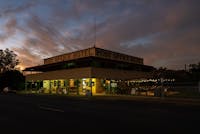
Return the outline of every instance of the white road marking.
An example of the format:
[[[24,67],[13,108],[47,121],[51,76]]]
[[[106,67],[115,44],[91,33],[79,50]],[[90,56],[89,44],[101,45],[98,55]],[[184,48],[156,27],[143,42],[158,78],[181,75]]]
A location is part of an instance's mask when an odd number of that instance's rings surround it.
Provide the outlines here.
[[[44,110],[58,112],[63,112],[65,111],[60,109],[54,108],[43,106],[39,106],[39,108]]]

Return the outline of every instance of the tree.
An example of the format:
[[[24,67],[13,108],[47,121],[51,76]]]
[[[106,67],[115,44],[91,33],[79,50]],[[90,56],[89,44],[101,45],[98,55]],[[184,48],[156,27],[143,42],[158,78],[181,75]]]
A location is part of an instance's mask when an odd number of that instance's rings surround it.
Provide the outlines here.
[[[190,72],[192,77],[190,78],[194,81],[200,81],[200,62],[197,64],[191,64],[189,65],[190,69],[189,67],[189,72]]]
[[[197,64],[190,64],[189,67],[190,67],[189,70],[191,72],[200,72],[200,62]]]
[[[6,72],[6,71],[10,70],[14,70],[17,65],[19,64],[19,60],[17,59],[17,55],[12,51],[7,48],[8,49],[2,50],[0,50],[0,73]]]
[[[10,71],[6,71],[0,74],[0,88],[1,90],[6,87],[8,87],[12,89],[19,90],[25,89],[24,88],[25,78],[21,72],[17,70],[8,70]]]
[[[168,69],[164,67],[160,67],[159,69],[153,71],[153,78],[156,79],[164,78],[168,78],[169,74],[168,76],[170,70],[166,70]]]

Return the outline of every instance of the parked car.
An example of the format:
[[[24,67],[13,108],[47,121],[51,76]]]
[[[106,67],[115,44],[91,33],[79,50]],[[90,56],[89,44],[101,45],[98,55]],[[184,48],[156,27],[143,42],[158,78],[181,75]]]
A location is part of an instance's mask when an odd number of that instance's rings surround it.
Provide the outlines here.
[[[16,90],[14,90],[9,87],[5,87],[2,91],[3,94],[11,94],[9,93],[16,94],[17,93]]]

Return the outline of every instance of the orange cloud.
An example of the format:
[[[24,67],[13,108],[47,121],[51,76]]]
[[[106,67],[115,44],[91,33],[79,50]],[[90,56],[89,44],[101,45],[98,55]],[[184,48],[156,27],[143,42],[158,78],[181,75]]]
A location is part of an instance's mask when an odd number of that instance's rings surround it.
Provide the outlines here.
[[[60,4],[55,2],[52,4],[46,4],[51,7],[51,12],[46,19],[42,11],[42,15],[32,12],[28,12],[29,16],[24,21],[23,27],[13,15],[5,26],[6,32],[5,36],[0,36],[1,40],[11,37],[6,35],[16,34],[16,30],[22,34],[24,38],[19,47],[15,47],[14,50],[18,53],[21,63],[24,67],[35,65],[42,64],[42,59],[48,57],[81,49],[93,46],[94,42],[94,17],[96,16],[97,19],[96,24],[96,46],[136,56],[143,57],[145,63],[157,67],[163,66],[175,69],[179,69],[184,67],[184,64],[200,62],[200,44],[200,37],[199,39],[200,31],[199,5],[199,1],[154,1],[150,2],[145,0],[144,1],[138,0],[134,1],[130,0],[119,1],[113,0],[110,1],[104,0],[95,1],[91,0],[83,2],[74,2],[70,3],[70,7],[67,8],[66,4]]]

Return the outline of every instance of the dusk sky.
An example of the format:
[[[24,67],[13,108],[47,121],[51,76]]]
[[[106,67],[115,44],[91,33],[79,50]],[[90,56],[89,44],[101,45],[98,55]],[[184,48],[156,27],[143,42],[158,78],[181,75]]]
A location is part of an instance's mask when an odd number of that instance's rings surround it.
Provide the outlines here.
[[[43,63],[42,59],[61,54],[87,48],[94,46],[95,24],[95,17],[96,19],[96,46],[102,48],[110,50],[144,58],[144,64],[156,67],[166,67],[170,69],[183,69],[185,64],[197,63],[200,62],[200,0],[0,0],[0,49],[8,48],[15,51],[18,55],[22,67],[36,66]]]

